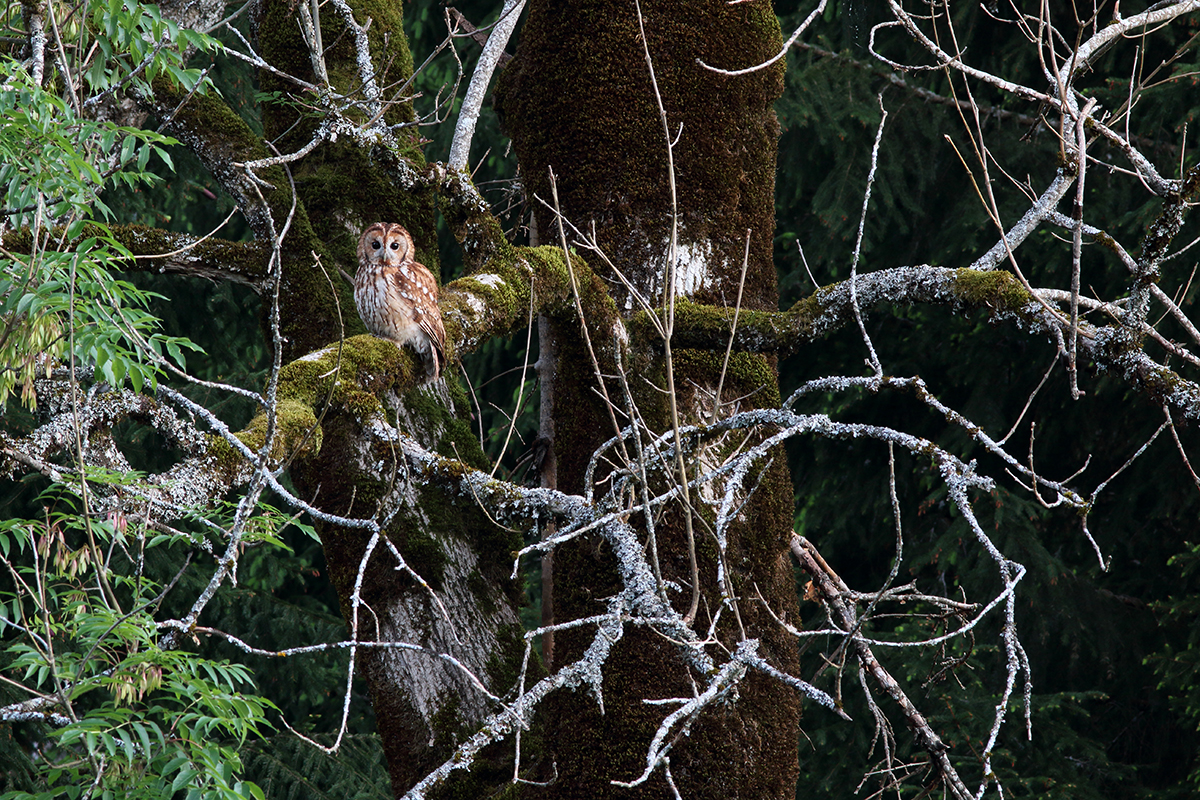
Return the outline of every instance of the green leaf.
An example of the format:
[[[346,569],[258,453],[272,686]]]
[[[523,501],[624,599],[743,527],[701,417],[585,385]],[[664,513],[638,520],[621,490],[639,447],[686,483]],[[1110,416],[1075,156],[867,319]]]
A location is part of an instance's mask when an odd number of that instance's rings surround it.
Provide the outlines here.
[[[157,146],[155,146],[154,151],[173,173],[175,170],[174,163],[167,150]]]
[[[136,144],[136,139],[132,135],[128,135],[123,139],[120,159],[120,163],[125,164],[129,162],[133,155]]]
[[[200,771],[188,768],[180,771],[172,783],[171,788],[172,792],[177,792],[190,783],[198,775]]]

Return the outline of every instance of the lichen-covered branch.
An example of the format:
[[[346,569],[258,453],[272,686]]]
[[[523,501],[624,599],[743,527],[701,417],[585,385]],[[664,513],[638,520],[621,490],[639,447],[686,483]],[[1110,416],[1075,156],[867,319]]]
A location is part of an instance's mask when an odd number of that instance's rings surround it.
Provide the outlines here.
[[[864,310],[884,304],[947,306],[957,311],[986,311],[994,320],[1008,322],[1032,334],[1048,335],[1063,334],[1070,328],[1067,314],[1050,312],[1008,272],[921,266],[881,270],[857,276],[858,303]],[[848,283],[843,282],[824,287],[784,312],[742,311],[732,338],[735,349],[787,356],[855,321]],[[1109,326],[1080,323],[1080,351],[1102,368],[1119,373],[1135,388],[1181,411],[1187,418],[1200,418],[1200,384],[1151,359],[1141,348],[1141,330],[1134,334],[1117,323]],[[680,302],[676,310],[675,346],[721,350],[730,341],[734,309],[704,306]],[[653,343],[659,335],[644,311],[630,323],[635,332]]]
[[[923,265],[882,270],[857,275],[856,292],[860,307],[867,310],[885,303],[943,305],[959,310],[985,309],[1003,318],[1015,318],[1023,325],[1044,330],[1045,322],[1033,297],[1007,272],[985,272]],[[753,352],[775,353],[782,357],[793,354],[806,344],[826,336],[854,320],[849,283],[839,282],[822,288],[785,311],[775,312],[742,310],[733,337],[734,348]],[[673,339],[676,346],[712,349],[725,346],[730,337],[734,309],[704,306],[681,302],[676,311],[676,327]],[[657,335],[649,321],[638,315],[631,324],[635,332],[653,342]]]
[[[971,800],[973,795],[963,782],[948,755],[949,748],[933,729],[923,714],[914,706],[895,679],[880,663],[866,642],[857,634],[851,634],[852,646],[861,665],[900,708],[919,745],[928,753],[936,765],[941,778],[954,797],[960,800]],[[811,544],[798,535],[792,538],[792,551],[818,587],[822,601],[832,610],[833,616],[844,632],[856,631],[859,623],[853,608],[842,599],[844,593],[835,580],[826,570]]]

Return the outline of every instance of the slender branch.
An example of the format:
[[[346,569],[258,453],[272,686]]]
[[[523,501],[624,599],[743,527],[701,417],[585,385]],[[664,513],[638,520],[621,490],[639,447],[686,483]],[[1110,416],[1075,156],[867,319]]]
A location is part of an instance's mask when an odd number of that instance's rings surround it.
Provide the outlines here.
[[[910,729],[914,734],[918,743],[932,758],[952,795],[960,800],[973,800],[973,795],[960,778],[948,755],[948,747],[937,734],[924,716],[906,696],[899,684],[881,664],[861,637],[852,636],[853,646],[860,663],[900,708]],[[824,602],[832,611],[839,624],[848,632],[857,626],[856,614],[841,599],[841,592],[832,578],[821,565],[815,555],[815,548],[800,536],[792,536],[791,548],[804,569],[812,576]]]
[[[467,168],[470,148],[479,114],[493,73],[504,54],[505,48],[515,28],[525,4],[525,0],[505,0],[499,19],[491,31],[483,48],[460,109],[447,163],[451,169],[462,170]]]

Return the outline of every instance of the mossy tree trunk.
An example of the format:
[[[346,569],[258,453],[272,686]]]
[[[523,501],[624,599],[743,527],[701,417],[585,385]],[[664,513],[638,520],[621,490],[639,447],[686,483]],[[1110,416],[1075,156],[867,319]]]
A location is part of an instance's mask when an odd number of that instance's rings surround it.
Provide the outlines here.
[[[520,158],[528,192],[550,202],[554,172],[562,215],[581,230],[592,231],[613,268],[585,252],[627,317],[641,307],[616,274],[618,270],[653,307],[667,304],[668,255],[673,221],[678,224],[677,295],[707,304],[775,310],[778,302],[772,252],[777,124],[772,105],[782,88],[782,63],[742,77],[721,77],[696,62],[732,69],[765,61],[782,46],[777,21],[768,4],[732,5],[716,0],[681,7],[670,2],[642,2],[645,35],[674,148],[671,170],[665,133],[633,1],[556,3],[532,2],[515,59],[500,79],[499,106]],[[643,699],[690,696],[696,679],[670,644],[643,628],[624,637],[605,671],[603,714],[593,698],[582,693],[560,695],[552,706],[547,734],[560,775],[547,797],[663,796],[670,792],[660,774],[636,791],[613,786],[611,780],[634,780],[643,770],[647,745],[664,713]],[[783,684],[752,676],[741,685],[738,701],[704,717],[672,753],[670,770],[686,798],[791,798],[796,790],[799,702]],[[787,670],[797,665],[795,646],[751,599],[757,586],[777,612],[792,618],[797,600],[785,543],[791,531],[791,490],[784,459],[778,458],[763,473],[725,554],[733,593],[740,601],[736,614],[725,608],[715,631],[731,649],[742,636],[758,637],[769,660]],[[592,359],[575,317],[559,317],[551,325],[558,350],[553,415],[558,489],[582,493],[588,458],[613,432],[612,418],[596,391]],[[675,350],[672,358],[680,424],[704,423],[731,411],[779,404],[774,360],[760,355],[737,354],[725,366],[720,352]],[[619,588],[609,555],[593,540],[555,551],[553,617],[559,621],[596,614],[600,600]],[[632,340],[630,364],[612,363],[611,327],[593,325],[593,348],[605,375],[624,368],[635,408],[653,429],[666,432],[672,421],[664,393],[666,364],[661,343]],[[671,597],[682,614],[689,608],[692,582],[684,511],[677,505],[657,521],[657,547],[663,578],[683,588]],[[721,587],[715,585],[717,549],[702,513],[692,510],[702,598],[695,627],[706,631],[721,604]],[[557,636],[554,663],[572,662],[587,644],[587,635],[565,631]],[[558,221],[546,207],[535,202],[543,242],[559,242]],[[716,465],[733,442],[721,442],[688,455],[695,463]],[[620,381],[606,387],[621,420],[627,410]]]
[[[406,471],[390,426],[462,465],[479,466],[482,458],[463,422],[467,401],[454,386],[406,390],[405,357],[390,344],[359,336],[339,350],[329,344],[361,330],[338,268],[352,273],[357,232],[374,220],[398,221],[414,231],[421,261],[438,264],[433,223],[438,202],[463,244],[470,270],[488,273],[442,295],[452,347],[468,349],[505,326],[477,321],[527,313],[531,289],[557,347],[551,409],[559,489],[581,494],[589,458],[613,432],[612,415],[597,394],[595,371],[629,378],[606,383],[607,396],[659,432],[672,427],[672,407],[656,387],[666,385],[668,362],[661,340],[632,325],[630,347],[615,346],[612,333],[640,309],[634,295],[663,307],[673,226],[678,235],[677,296],[706,304],[775,311],[777,300],[771,250],[777,125],[771,106],[782,88],[780,64],[741,78],[722,77],[697,66],[696,59],[725,68],[757,63],[779,50],[779,28],[769,6],[711,1],[682,12],[659,2],[644,7],[646,33],[673,145],[673,167],[633,4],[531,5],[516,60],[504,72],[498,96],[532,194],[550,199],[549,167],[557,173],[563,212],[576,226],[591,229],[613,268],[590,254],[575,276],[594,348],[584,340],[574,302],[565,293],[561,254],[514,249],[458,178],[424,162],[408,102],[387,103],[383,121],[397,134],[392,148],[328,137],[301,160],[257,170],[264,183],[253,184],[229,165],[304,150],[319,132],[323,117],[298,113],[295,105],[264,103],[262,138],[217,98],[196,98],[172,116],[171,132],[189,144],[243,205],[259,242],[268,243],[291,220],[279,250],[281,350],[286,361],[279,396],[300,401],[312,414],[280,423],[304,442],[319,425],[319,441],[291,464],[290,475],[299,495],[327,514],[376,520],[384,535],[319,520],[329,569],[358,642],[403,642],[426,649],[359,649],[355,663],[369,684],[395,792],[401,794],[445,758],[494,706],[459,668],[436,656],[450,653],[489,688],[511,687],[522,655],[510,554],[521,544],[470,501]],[[603,670],[604,713],[587,691],[559,691],[543,706],[540,724],[553,748],[539,754],[534,735],[525,739],[522,768],[533,779],[558,778],[542,788],[521,784],[519,791],[546,797],[662,796],[667,790],[661,769],[640,790],[621,789],[611,782],[637,778],[664,711],[645,699],[688,696],[704,680],[659,633],[631,627]],[[720,555],[700,502],[690,504],[699,582],[693,581],[684,505],[669,507],[657,522],[657,559],[677,610],[687,611],[695,582],[702,591],[694,627],[701,635],[711,627],[731,651],[742,638],[758,639],[763,658],[795,674],[796,646],[751,598],[760,590],[776,614],[794,620],[796,602],[785,542],[791,530],[791,490],[783,458],[744,482],[753,487],[724,551],[725,586],[716,584]],[[736,700],[707,711],[671,755],[672,776],[686,797],[792,797],[796,781],[799,701],[783,684],[753,673],[740,682]],[[670,354],[680,425],[779,403],[773,357],[742,352],[727,361],[711,346]],[[589,539],[555,551],[554,611],[560,621],[593,615],[621,584],[604,544]],[[257,49],[270,64],[305,82],[322,83],[296,24],[301,7],[284,0],[265,0],[252,11]],[[398,6],[355,0],[348,7],[368,38],[378,85],[398,86],[412,71]],[[325,71],[336,92],[355,97],[363,77],[350,28],[331,3],[320,6]],[[511,779],[512,755],[484,752],[469,773],[455,772],[446,790],[483,797]],[[729,436],[688,453],[694,464],[716,465],[740,444]],[[578,629],[560,634],[555,666],[578,658],[587,634]],[[273,71],[261,72],[263,90],[309,97]],[[537,222],[547,244],[558,241],[554,216],[540,209]],[[154,102],[164,116],[183,99],[164,91]]]
[[[319,454],[296,462],[289,474],[299,492],[328,514],[374,519],[384,527],[378,539],[366,530],[317,521],[329,570],[354,639],[364,642],[406,643],[410,647],[357,650],[355,667],[368,686],[394,792],[399,796],[440,762],[492,709],[492,700],[473,683],[472,675],[488,687],[511,685],[522,658],[519,585],[509,577],[511,552],[520,546],[520,537],[491,523],[476,504],[454,502],[441,490],[406,472],[393,440],[381,439],[373,423],[384,420],[434,452],[476,468],[486,468],[477,437],[467,428],[471,404],[454,380],[414,389],[395,359],[399,352],[392,343],[361,336],[339,352],[328,344],[362,331],[344,275],[355,272],[358,234],[375,220],[400,222],[414,234],[418,259],[436,272],[439,264],[435,219],[439,193],[427,182],[402,186],[397,173],[422,175],[426,168],[410,99],[385,97],[382,121],[396,133],[396,149],[366,147],[347,136],[324,142],[276,178],[278,187],[296,187],[296,218],[282,248],[281,326],[286,359],[321,350],[285,371],[284,392],[307,394],[334,375],[329,397],[316,390],[310,399],[324,407]],[[368,35],[375,80],[381,87],[403,86],[414,72],[399,3],[349,0],[354,20]],[[251,11],[259,51],[269,63],[291,76],[320,85],[309,49],[298,32],[298,6],[286,0],[265,0]],[[334,89],[351,98],[364,91],[353,31],[331,3],[320,10],[324,68]],[[303,149],[316,136],[324,118],[292,103],[266,104],[262,108],[264,138],[285,154]],[[473,795],[505,781],[483,767],[457,779],[457,787]],[[265,69],[259,76],[265,92],[296,92],[289,80]],[[273,209],[279,227],[288,207],[276,202]],[[437,657],[448,653],[458,664]]]

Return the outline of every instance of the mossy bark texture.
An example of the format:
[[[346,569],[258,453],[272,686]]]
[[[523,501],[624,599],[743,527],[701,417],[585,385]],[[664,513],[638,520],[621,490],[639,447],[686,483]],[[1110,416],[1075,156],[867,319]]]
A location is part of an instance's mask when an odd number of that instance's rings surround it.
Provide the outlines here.
[[[415,234],[419,260],[436,268],[434,222],[439,202],[460,239],[471,275],[442,293],[447,333],[463,351],[527,314],[531,301],[551,319],[559,345],[554,391],[555,447],[562,490],[579,492],[587,459],[612,428],[595,390],[592,351],[605,375],[626,369],[641,413],[660,431],[671,424],[666,403],[652,385],[664,382],[663,344],[637,332],[627,352],[611,338],[639,308],[615,275],[618,269],[657,307],[667,298],[668,244],[678,231],[677,290],[696,304],[728,305],[741,293],[745,309],[778,308],[771,252],[777,123],[771,108],[782,87],[780,65],[736,79],[705,71],[696,59],[727,69],[763,61],[781,45],[770,6],[709,0],[684,7],[655,1],[644,4],[645,31],[671,135],[664,130],[633,2],[532,3],[517,58],[505,71],[497,98],[515,139],[530,193],[550,199],[549,168],[555,169],[564,214],[581,228],[594,228],[615,270],[590,255],[569,274],[560,248],[513,249],[463,177],[424,163],[408,103],[391,103],[385,112],[399,143],[389,151],[327,140],[301,160],[259,171],[268,184],[253,184],[235,164],[279,153],[295,152],[313,140],[321,118],[287,102],[264,102],[261,137],[217,98],[197,99],[176,116],[172,132],[189,143],[244,207],[260,242],[289,225],[273,270],[254,275],[267,290],[278,275],[284,360],[304,355],[284,371],[279,395],[304,407],[284,406],[290,446],[302,448],[289,471],[298,493],[328,513],[381,520],[382,539],[360,529],[319,524],[331,574],[359,639],[423,644],[428,651],[361,650],[357,664],[370,686],[395,792],[401,793],[448,752],[489,707],[459,673],[429,653],[453,652],[490,687],[508,687],[521,655],[517,587],[506,575],[517,542],[472,504],[405,470],[384,430],[398,428],[447,456],[473,463],[480,457],[462,419],[465,402],[454,386],[406,391],[412,355],[363,335],[338,268],[353,272],[358,231],[374,220],[399,221]],[[643,699],[690,696],[696,680],[670,643],[638,630],[626,633],[604,676],[605,715],[587,693],[563,693],[545,707],[544,727],[556,750],[539,757],[532,732],[524,741],[524,764],[556,765],[558,778],[545,787],[509,785],[511,793],[553,797],[664,796],[662,772],[639,790],[619,790],[611,781],[636,777],[663,712]],[[673,777],[686,797],[790,798],[794,794],[799,701],[779,683],[751,676],[740,685],[737,701],[709,710],[672,754]],[[791,492],[782,458],[746,484],[758,487],[733,530],[726,558],[731,590],[742,599],[761,589],[776,613],[795,618],[792,573],[784,544],[790,531]],[[556,605],[560,621],[595,614],[617,581],[605,548],[590,540],[557,552]],[[298,34],[296,2],[264,0],[251,11],[257,51],[278,69],[315,83],[312,62]],[[395,86],[413,71],[397,3],[349,0],[357,24],[367,28],[378,86]],[[699,350],[674,353],[683,424],[713,412],[712,394],[723,368],[720,356]],[[338,91],[352,94],[360,81],[350,30],[332,3],[320,6],[325,71]],[[772,359],[743,353],[730,361],[723,394],[764,406],[779,402]],[[441,787],[447,797],[491,795],[510,779],[512,757],[497,753]],[[747,636],[761,639],[760,653],[781,669],[795,671],[796,647],[750,602],[740,605]],[[681,510],[675,507],[658,525],[664,577],[687,588],[691,583]],[[698,524],[696,546],[704,593],[699,628],[720,605],[715,546]],[[266,70],[259,76],[264,93],[322,103]],[[717,461],[728,444],[717,440],[692,453],[698,461]],[[582,339],[571,286],[575,285],[596,350]],[[731,648],[741,634],[728,613],[716,632]],[[559,664],[579,653],[579,634],[562,637]],[[553,217],[540,208],[540,230],[554,233]],[[165,93],[157,102],[165,114],[181,99]]]
[[[342,139],[323,143],[302,159],[272,171],[273,190],[265,195],[278,231],[292,212],[291,227],[281,249],[280,313],[285,359],[311,353],[285,368],[279,395],[301,399],[319,411],[320,451],[295,462],[289,474],[300,494],[328,513],[378,520],[384,527],[378,539],[365,530],[318,523],[326,559],[348,623],[361,641],[406,642],[426,649],[361,649],[356,655],[356,669],[367,680],[394,791],[400,795],[449,754],[458,740],[491,711],[491,702],[469,679],[463,667],[489,686],[509,686],[523,655],[519,618],[520,588],[507,574],[520,538],[490,522],[476,504],[454,500],[420,475],[409,474],[383,430],[398,429],[431,449],[474,466],[483,464],[476,438],[466,426],[468,400],[454,382],[411,390],[411,354],[377,338],[351,336],[362,331],[347,285],[338,272],[354,273],[359,232],[373,221],[395,221],[409,228],[418,244],[416,257],[436,272],[439,263],[435,222],[438,199],[431,182],[401,188],[394,178],[394,168],[422,174],[426,168],[409,101],[387,102],[384,118],[396,134],[397,148],[385,152]],[[366,27],[377,84],[384,87],[402,86],[413,70],[398,1],[348,0],[357,25]],[[285,72],[317,84],[311,60],[298,33],[298,5],[287,0],[265,0],[252,10],[257,47],[266,60]],[[361,89],[362,81],[349,25],[332,3],[320,7],[325,67],[331,84],[347,96]],[[283,154],[301,149],[316,136],[321,117],[287,101],[263,105],[264,136]],[[460,339],[472,324],[495,322],[499,310],[482,322],[466,313],[473,305],[450,295],[444,304],[448,329]],[[469,776],[458,775],[451,785],[503,785],[484,757]],[[259,75],[264,92],[295,96],[295,85],[266,70]],[[530,267],[523,267],[515,285],[528,288]],[[441,652],[455,655],[462,668],[436,657]],[[328,344],[350,335],[341,348]],[[510,272],[491,265],[506,280]],[[497,761],[510,770],[511,757]]]
[[[591,230],[612,262],[653,305],[665,302],[672,223],[678,223],[677,291],[702,304],[733,305],[749,238],[743,306],[775,311],[778,302],[772,256],[774,174],[778,125],[771,106],[782,88],[781,64],[736,79],[712,73],[696,61],[730,69],[762,62],[781,47],[777,21],[768,4],[642,2],[645,36],[674,145],[672,176],[665,133],[633,2],[533,0],[515,59],[501,77],[497,105],[516,146],[529,191],[545,199],[552,197],[550,170],[556,175],[561,211],[580,229]],[[671,793],[661,776],[634,790],[613,786],[612,780],[631,780],[643,770],[647,745],[665,714],[643,699],[691,696],[695,679],[670,643],[641,629],[627,632],[605,670],[603,715],[592,696],[582,693],[559,695],[549,710],[547,735],[560,776],[543,794],[554,798],[661,797]],[[742,684],[737,702],[707,713],[671,753],[671,771],[682,795],[691,798],[794,798],[797,775],[798,700],[779,683],[750,677]],[[782,457],[766,470],[730,542],[726,557],[735,594],[745,599],[759,586],[774,609],[791,618],[797,605],[785,541],[791,529],[791,488]],[[579,493],[588,456],[613,430],[607,413],[597,400],[590,358],[570,321],[560,320],[554,410],[559,489]],[[562,621],[594,614],[617,586],[609,555],[594,541],[557,550],[554,562],[555,620]],[[712,352],[675,351],[674,364],[683,424],[705,420],[723,364]],[[666,402],[649,384],[665,385],[661,343],[636,337],[626,367],[641,415],[662,431],[671,423]],[[768,406],[779,401],[773,360],[747,353],[733,360],[724,381],[723,398],[752,396],[751,404]],[[676,507],[656,526],[663,576],[685,587],[675,605],[685,612],[691,587],[683,513]],[[796,668],[796,648],[748,601],[740,608],[747,635],[762,639],[763,654],[786,671]],[[720,602],[715,545],[699,523],[696,541],[704,599],[697,627],[706,627]],[[626,316],[638,311],[634,297],[598,259],[588,258]],[[587,636],[564,630],[556,642],[555,664],[577,659]],[[730,613],[716,630],[730,647],[740,635]],[[721,459],[721,443],[689,454],[698,462]],[[554,216],[542,208],[538,229],[558,235]],[[602,360],[606,328],[594,325]],[[622,396],[615,382],[609,396]]]

